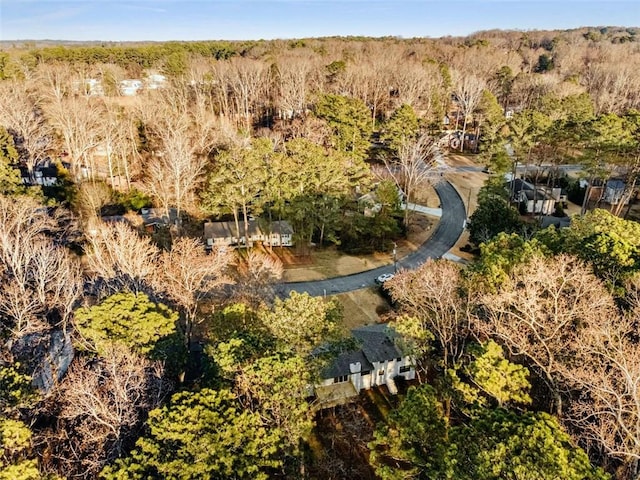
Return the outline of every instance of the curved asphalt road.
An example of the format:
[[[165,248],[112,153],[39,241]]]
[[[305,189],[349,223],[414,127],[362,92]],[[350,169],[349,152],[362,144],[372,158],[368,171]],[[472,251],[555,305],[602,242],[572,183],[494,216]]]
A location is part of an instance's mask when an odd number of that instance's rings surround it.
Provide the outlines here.
[[[436,185],[435,190],[439,197],[442,210],[442,215],[435,231],[417,250],[397,261],[398,269],[414,269],[430,258],[439,258],[454,246],[463,231],[463,226],[466,216],[464,204],[459,194],[451,184],[445,181]],[[283,297],[288,296],[290,291],[306,292],[313,296],[328,295],[348,292],[374,285],[375,278],[384,273],[394,273],[394,265],[388,265],[382,267],[350,275],[315,281],[285,283],[276,287],[279,295]]]

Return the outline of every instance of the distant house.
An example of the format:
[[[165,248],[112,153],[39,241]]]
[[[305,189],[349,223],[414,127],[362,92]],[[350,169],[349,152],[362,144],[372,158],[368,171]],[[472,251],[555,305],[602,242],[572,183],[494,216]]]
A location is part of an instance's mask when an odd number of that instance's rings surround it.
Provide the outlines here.
[[[374,217],[381,211],[383,206],[378,197],[376,188],[374,190],[359,196],[357,200],[359,206],[359,210],[367,217]],[[405,199],[405,194],[398,186],[397,191],[398,198],[401,204]],[[402,205],[397,205],[402,209]]]
[[[140,212],[141,218],[142,216],[144,226],[148,229],[156,229],[162,227],[174,226],[178,224],[179,220],[176,208],[170,208],[168,214],[164,209],[158,208],[142,208]]]
[[[104,96],[104,91],[101,80],[92,78],[90,79],[86,79],[84,83],[86,92],[91,96]]]
[[[629,198],[623,199],[624,194],[626,185],[624,181],[619,179],[612,179],[607,181],[604,190],[603,201],[607,203],[612,205],[616,205],[623,201],[628,205]]]
[[[21,178],[24,185],[31,186],[35,186],[37,185],[47,187],[55,186],[58,182],[58,170],[55,164],[48,160],[40,165],[36,166],[32,173],[30,172],[26,166],[20,166]]]
[[[104,96],[104,91],[103,86],[101,80],[93,78],[88,78],[81,81],[79,80],[72,82],[72,91],[76,94],[92,96]]]
[[[540,227],[543,229],[547,228],[553,225],[556,229],[563,228],[568,228],[571,223],[571,218],[567,216],[563,217],[548,216],[544,216],[541,218]]]
[[[396,394],[398,390],[394,380],[399,377],[409,381],[415,379],[415,370],[412,357],[402,353],[396,344],[397,334],[385,324],[375,324],[351,330],[352,336],[361,344],[359,349],[340,354],[322,374],[324,380],[315,387],[315,392],[320,404],[326,406],[342,403],[358,395],[361,391],[385,384],[391,394]]]
[[[139,90],[141,90],[143,86],[143,82],[138,79],[126,79],[119,82],[119,91],[121,95],[126,96],[134,96],[138,94]]]
[[[270,246],[293,246],[293,230],[290,224],[286,221],[275,221],[271,223],[270,229],[261,226],[259,220],[253,219],[248,221],[248,240],[245,236],[244,222],[240,221],[240,237],[238,238],[236,231],[236,226],[234,222],[207,222],[204,226],[204,238],[207,248],[226,246],[251,246],[256,242],[261,242],[265,245]]]
[[[166,83],[166,76],[159,74],[149,74],[146,79],[146,88],[150,90],[154,90],[159,89],[164,87]]]
[[[532,184],[522,179],[515,179],[507,182],[507,187],[511,195],[511,201],[519,203],[522,213],[535,214],[551,215],[555,210],[556,201],[560,198],[559,192],[551,192],[544,188],[536,187]]]
[[[369,217],[373,217],[381,211],[382,205],[378,201],[377,195],[373,191],[363,195],[358,198],[358,203],[362,209],[364,216]]]

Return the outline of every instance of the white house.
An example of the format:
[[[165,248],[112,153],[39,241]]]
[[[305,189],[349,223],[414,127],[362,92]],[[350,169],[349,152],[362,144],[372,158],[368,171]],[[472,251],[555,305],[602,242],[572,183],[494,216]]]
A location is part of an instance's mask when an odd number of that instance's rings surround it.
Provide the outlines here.
[[[75,94],[85,95],[92,96],[104,96],[104,91],[102,83],[100,79],[89,78],[82,80],[77,80],[72,82],[72,89]]]
[[[154,90],[159,89],[164,87],[166,83],[166,76],[159,74],[149,74],[146,79],[146,88],[150,90]]]
[[[104,96],[104,91],[101,80],[97,79],[89,78],[91,79],[86,79],[84,83],[86,92],[91,96]]]
[[[265,245],[270,246],[293,246],[293,230],[290,224],[286,221],[273,221],[269,229],[266,225],[261,226],[261,222],[254,219],[248,221],[248,240],[245,235],[244,221],[240,221],[239,225],[240,229],[240,237],[237,236],[236,226],[234,222],[207,222],[204,226],[204,238],[207,248],[226,246],[224,247],[241,245],[246,246],[251,246],[256,242],[261,242]]]
[[[119,90],[121,95],[126,96],[133,96],[137,95],[139,91],[143,86],[143,82],[138,79],[127,79],[119,82]]]
[[[363,390],[382,385],[386,385],[391,394],[396,394],[398,390],[394,380],[399,377],[409,381],[415,379],[415,369],[412,357],[401,352],[395,341],[397,334],[385,324],[376,324],[352,329],[352,335],[360,343],[360,349],[341,353],[322,374],[324,380],[314,388],[321,405],[329,406],[337,404],[356,396]]]
[[[556,200],[544,191],[540,189],[535,190],[522,190],[517,198],[518,203],[524,206],[525,212],[529,214],[536,214],[551,215],[555,210]]]

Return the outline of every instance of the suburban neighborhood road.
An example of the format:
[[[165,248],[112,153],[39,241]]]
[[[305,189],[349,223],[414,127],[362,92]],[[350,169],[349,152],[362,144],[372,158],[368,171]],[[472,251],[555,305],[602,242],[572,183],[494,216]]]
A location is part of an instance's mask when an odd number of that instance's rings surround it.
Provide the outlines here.
[[[397,269],[414,269],[430,258],[439,258],[454,246],[463,231],[466,213],[462,199],[456,190],[450,183],[445,181],[436,185],[435,190],[440,199],[442,215],[434,233],[415,251],[397,261]],[[285,283],[277,287],[279,296],[286,297],[292,290],[300,293],[306,292],[313,296],[330,295],[348,292],[371,286],[375,284],[374,280],[382,273],[394,273],[394,264],[350,275],[315,281]]]

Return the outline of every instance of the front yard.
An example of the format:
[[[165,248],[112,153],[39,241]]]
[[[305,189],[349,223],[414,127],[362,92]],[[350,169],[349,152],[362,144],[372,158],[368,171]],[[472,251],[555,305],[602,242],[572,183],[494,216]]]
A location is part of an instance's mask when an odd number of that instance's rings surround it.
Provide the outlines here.
[[[295,249],[286,249],[274,248],[274,254],[278,256],[283,263],[285,269],[283,281],[287,282],[308,281],[317,280],[347,275],[369,270],[393,263],[393,257],[391,253],[376,253],[369,255],[349,255],[342,252],[336,246],[311,249],[308,255],[297,255]],[[438,221],[436,217],[414,213],[412,222],[407,239],[402,239],[397,242],[397,258],[401,258],[414,251],[430,237]]]

